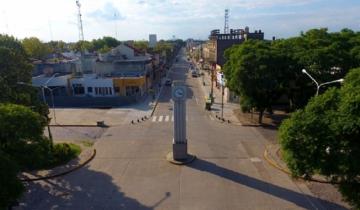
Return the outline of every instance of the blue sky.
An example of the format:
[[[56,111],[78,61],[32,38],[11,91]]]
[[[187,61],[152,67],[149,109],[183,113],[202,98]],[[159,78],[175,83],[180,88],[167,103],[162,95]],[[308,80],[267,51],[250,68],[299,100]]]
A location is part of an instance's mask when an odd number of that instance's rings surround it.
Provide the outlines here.
[[[269,39],[273,36],[284,38],[298,35],[301,31],[305,31],[311,28],[327,27],[330,31],[337,31],[343,28],[349,28],[360,32],[360,0],[103,0],[80,0],[84,27],[84,35],[86,40],[107,36],[112,36],[122,40],[135,40],[148,39],[149,34],[154,33],[158,35],[158,39],[169,39],[173,36],[184,39],[189,38],[206,39],[212,29],[223,29],[225,8],[230,9],[229,28],[243,28],[248,25],[251,31],[260,29],[265,32],[265,37]],[[11,34],[21,39],[25,37],[35,36],[44,41],[55,40],[74,41],[78,40],[77,17],[77,8],[74,0],[34,0],[30,1],[14,0],[0,0],[0,33],[6,33]]]

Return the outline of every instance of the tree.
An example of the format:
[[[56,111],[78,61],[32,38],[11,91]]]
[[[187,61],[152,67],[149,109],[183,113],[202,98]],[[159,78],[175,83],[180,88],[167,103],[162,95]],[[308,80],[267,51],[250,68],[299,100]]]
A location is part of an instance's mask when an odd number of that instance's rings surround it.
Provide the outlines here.
[[[76,52],[81,52],[88,51],[92,52],[94,50],[94,46],[92,42],[86,41],[77,41],[79,42],[73,43],[70,45],[70,49]]]
[[[147,52],[148,50],[148,41],[135,41],[133,45],[134,45],[135,48],[141,50],[143,52]]]
[[[31,73],[33,68],[24,49],[22,45],[19,41],[12,37],[5,35],[0,35],[0,57],[3,59],[0,59],[0,103],[11,103],[20,104],[33,107],[34,111],[38,112],[43,116],[47,116],[48,112],[47,106],[40,101],[38,97],[38,89],[34,88],[24,85],[19,84],[20,82],[30,84],[31,82]]]
[[[0,150],[0,178],[1,176],[0,183],[1,188],[0,193],[0,209],[7,209],[11,203],[15,202],[17,198],[21,196],[22,192],[24,191],[24,187],[20,181],[17,177],[19,170],[15,162],[10,159],[8,155],[4,153]]]
[[[0,35],[0,57],[3,59],[0,59],[0,102],[26,103],[30,103],[31,97],[28,90],[19,91],[19,87],[17,85],[18,82],[30,83],[31,79],[31,75],[32,67],[28,60],[25,52],[23,48],[19,42],[13,38],[5,35]]]
[[[283,157],[294,176],[312,175],[318,173],[327,177],[333,181],[340,182],[339,187],[344,197],[358,208],[360,208],[360,165],[358,161],[360,158],[360,96],[360,68],[351,70],[347,75],[344,84],[340,90],[333,88],[318,96],[311,99],[306,107],[293,113],[290,119],[285,120],[280,127],[280,141]]]
[[[65,52],[67,49],[67,45],[64,41],[58,40],[60,41],[51,41],[45,44],[49,47],[49,48],[52,54],[53,53],[58,53]]]
[[[22,141],[24,144],[38,141],[42,137],[43,133],[43,128],[46,124],[39,114],[24,106],[12,104],[0,104],[0,122],[2,122],[0,126],[0,150],[6,151],[8,147],[18,141]]]
[[[271,42],[250,40],[240,45],[235,45],[224,53],[227,61],[224,67],[224,73],[227,80],[227,86],[241,96],[240,103],[248,109],[255,108],[260,112],[259,117],[259,123],[262,123],[262,119],[265,109],[270,109],[274,102],[279,97],[280,89],[280,84],[281,70],[279,66],[281,59],[277,53],[271,49]]]
[[[26,38],[22,40],[22,44],[28,55],[32,58],[41,59],[45,59],[45,57],[51,53],[51,48],[50,50],[49,46],[42,42],[37,38],[35,37],[29,37],[31,38]]]

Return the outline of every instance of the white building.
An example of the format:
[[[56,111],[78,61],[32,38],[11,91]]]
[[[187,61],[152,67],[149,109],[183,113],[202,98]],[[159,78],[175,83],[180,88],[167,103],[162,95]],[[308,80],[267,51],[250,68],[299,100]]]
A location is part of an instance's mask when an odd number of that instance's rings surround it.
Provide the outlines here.
[[[72,89],[72,94],[75,96],[84,96],[103,97],[108,97],[115,96],[113,85],[113,81],[112,78],[101,78],[96,75],[96,74],[84,74],[83,77],[77,78],[73,78],[70,82],[70,86]]]
[[[149,46],[150,48],[154,48],[156,46],[157,42],[157,38],[156,34],[150,34],[149,37]]]

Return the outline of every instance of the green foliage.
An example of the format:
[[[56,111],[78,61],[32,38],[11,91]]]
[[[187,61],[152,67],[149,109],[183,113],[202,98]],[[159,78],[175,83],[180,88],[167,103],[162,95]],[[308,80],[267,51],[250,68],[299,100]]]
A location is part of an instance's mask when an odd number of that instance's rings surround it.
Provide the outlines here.
[[[259,122],[261,123],[262,114],[266,108],[270,108],[275,100],[279,97],[281,88],[282,66],[278,65],[280,62],[282,57],[271,48],[271,42],[250,40],[240,45],[235,46],[226,51],[225,55],[228,60],[224,67],[224,73],[227,80],[227,86],[239,94],[241,99],[248,108],[255,108],[260,111],[260,115]]]
[[[26,38],[22,40],[22,44],[24,48],[28,55],[32,58],[40,59],[44,59],[46,56],[52,52],[50,47],[46,44],[40,41],[38,38],[34,37],[29,37],[31,38]]]
[[[12,36],[11,36],[0,34],[0,46],[9,49],[10,49],[15,52],[13,53],[24,58],[26,58],[27,57],[26,52],[23,47],[21,43],[22,42],[20,42]]]
[[[0,122],[2,122],[0,126],[0,147],[5,146],[9,144],[9,141],[35,141],[42,136],[43,130],[45,123],[39,114],[32,111],[28,108],[20,105],[10,104],[0,104]]]
[[[316,91],[316,87],[313,83],[301,70],[305,69],[320,83],[331,81],[344,77],[350,69],[360,66],[360,33],[356,33],[348,29],[344,29],[339,32],[329,33],[325,27],[320,29],[312,29],[296,37],[286,39],[282,39],[271,42],[270,49],[273,58],[265,60],[263,58],[258,58],[256,53],[261,53],[261,51],[245,49],[241,50],[241,46],[235,46],[225,52],[225,57],[227,58],[227,62],[224,67],[225,76],[229,84],[229,88],[237,93],[241,96],[241,91],[251,91],[247,88],[253,89],[250,87],[240,90],[239,79],[242,76],[236,68],[243,66],[249,69],[259,68],[262,66],[267,68],[275,66],[277,71],[277,80],[275,81],[278,85],[280,93],[288,96],[291,111],[303,107],[307,104],[309,99]],[[258,86],[263,81],[259,80],[252,86]],[[240,45],[246,45],[248,41]],[[260,46],[253,46],[254,49]],[[269,80],[274,79],[269,76]],[[246,58],[249,62],[245,61]]]
[[[31,80],[31,75],[32,67],[28,61],[26,53],[22,46],[20,42],[12,37],[4,35],[0,35],[0,94],[0,103],[2,102],[25,103],[30,104],[31,97],[31,91],[27,90],[22,90],[17,86],[17,82],[22,82],[29,83]]]
[[[19,197],[20,197],[23,191],[24,191],[24,187],[20,181],[17,177],[17,173],[19,172],[19,169],[14,161],[11,160],[8,155],[7,155],[0,150],[0,205],[0,209],[5,209]]]
[[[54,166],[63,164],[75,158],[80,154],[81,150],[80,146],[76,145],[77,144],[60,143],[54,145],[52,153],[52,158],[50,162],[49,160],[48,166]]]
[[[358,161],[360,158],[360,75],[360,68],[351,70],[347,75],[344,84],[340,90],[334,89],[330,89],[323,94],[319,96],[312,98],[306,107],[293,113],[290,119],[285,120],[282,124],[279,131],[280,142],[284,157],[287,164],[292,173],[297,176],[301,176],[305,174],[310,175],[317,173],[328,177],[335,181],[341,182],[339,189],[343,193],[344,197],[358,208],[360,208],[360,165]]]
[[[0,103],[10,103],[21,104],[27,106],[31,106],[33,110],[39,113],[43,116],[47,116],[48,112],[48,107],[39,100],[38,95],[38,89],[30,87],[26,85],[31,83],[31,73],[33,68],[29,61],[26,53],[21,43],[17,40],[11,37],[4,35],[0,35],[0,57],[3,59],[0,59]],[[18,83],[27,83],[25,84],[20,84]]]
[[[143,52],[147,52],[148,50],[148,41],[135,41],[133,45],[134,45],[135,48],[141,50]]]
[[[121,44],[121,42],[116,39],[112,37],[105,36],[105,37],[98,39],[94,39],[90,42],[91,41],[79,41],[72,46],[71,48],[76,51],[83,51],[96,52],[94,51],[108,52],[110,49],[115,47]]]

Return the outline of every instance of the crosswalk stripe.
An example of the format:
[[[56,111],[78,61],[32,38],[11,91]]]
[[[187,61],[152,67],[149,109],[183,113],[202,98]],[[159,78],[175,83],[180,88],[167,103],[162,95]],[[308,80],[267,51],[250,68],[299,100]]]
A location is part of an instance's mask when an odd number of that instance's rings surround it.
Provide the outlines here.
[[[168,122],[169,120],[169,116],[168,114],[165,118],[165,122]]]
[[[157,117],[155,116],[153,116],[152,121],[153,122],[155,122]]]
[[[162,122],[163,118],[162,114],[161,117],[160,115],[158,121],[161,122]]]

